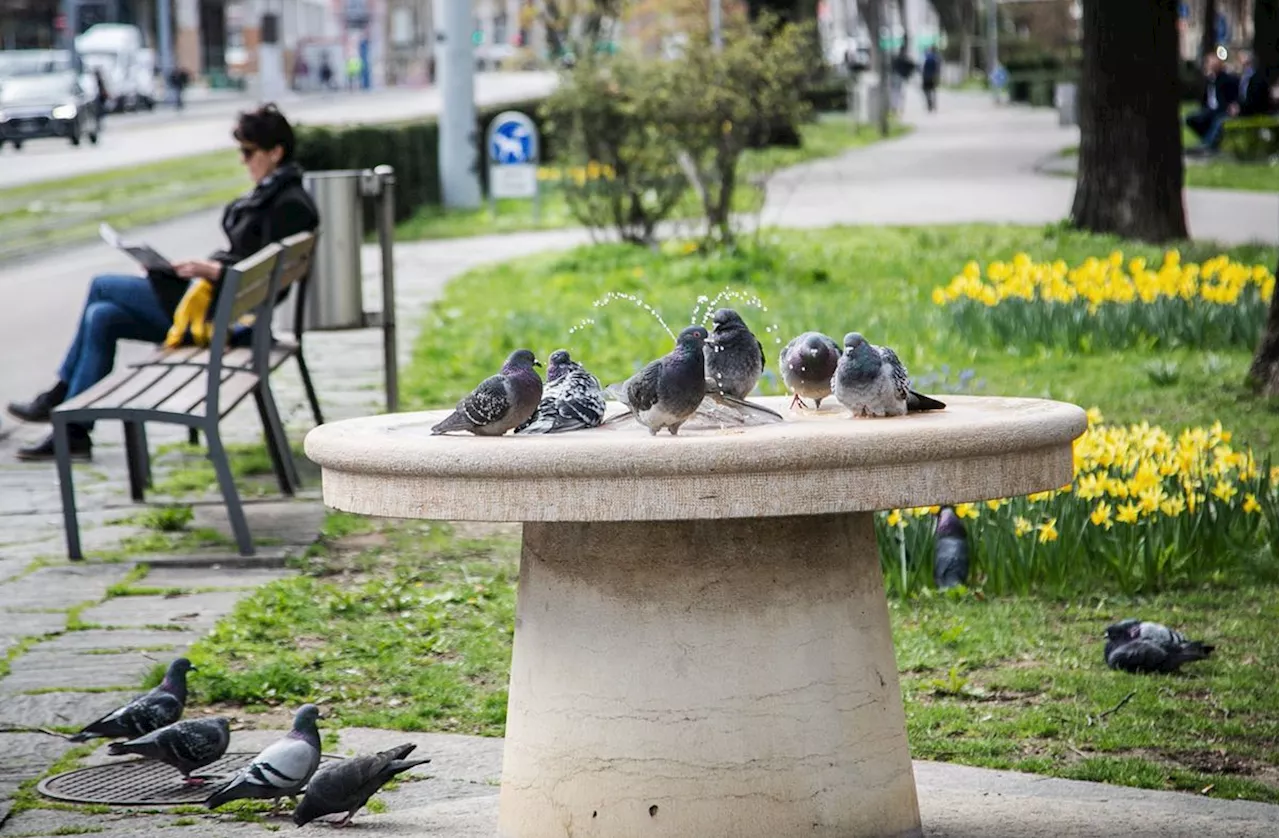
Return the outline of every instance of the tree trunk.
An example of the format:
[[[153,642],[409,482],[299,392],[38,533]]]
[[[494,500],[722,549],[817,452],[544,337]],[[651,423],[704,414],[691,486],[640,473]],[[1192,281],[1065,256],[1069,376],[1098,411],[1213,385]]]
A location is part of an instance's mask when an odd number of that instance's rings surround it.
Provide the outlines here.
[[[1216,28],[1217,18],[1217,5],[1216,0],[1203,0],[1201,23],[1202,24],[1200,58],[1214,51],[1218,45]]]
[[[877,77],[877,122],[882,136],[889,136],[889,108],[890,104],[889,89],[889,67],[888,52],[882,48],[880,36],[884,12],[883,0],[869,0],[863,7],[863,18],[866,24],[870,41],[872,65]]]
[[[1280,55],[1280,25],[1277,12],[1277,0],[1255,0],[1253,8],[1253,59],[1256,72],[1265,79],[1265,83],[1268,89],[1277,83],[1277,62]]]
[[[1150,0],[1118,3],[1113,0],[1083,0],[1083,55],[1079,90],[1081,139],[1076,189],[1070,223],[1080,229],[1154,242],[1188,238],[1182,187],[1184,173],[1180,131],[1176,0]]]
[[[1249,367],[1249,382],[1257,392],[1268,398],[1274,398],[1280,395],[1280,288],[1271,291],[1271,307],[1267,309],[1267,325],[1262,330],[1262,337],[1253,353],[1253,362]],[[1276,273],[1280,275],[1280,262],[1276,263]]]

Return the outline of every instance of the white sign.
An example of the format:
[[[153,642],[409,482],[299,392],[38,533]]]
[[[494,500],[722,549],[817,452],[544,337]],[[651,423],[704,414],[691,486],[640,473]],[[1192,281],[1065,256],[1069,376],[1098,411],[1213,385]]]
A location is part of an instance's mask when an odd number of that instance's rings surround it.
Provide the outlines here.
[[[539,157],[539,139],[536,125],[526,114],[508,110],[496,116],[489,125],[486,144],[489,161],[489,190],[491,199],[506,198],[535,198],[538,190],[537,172]]]

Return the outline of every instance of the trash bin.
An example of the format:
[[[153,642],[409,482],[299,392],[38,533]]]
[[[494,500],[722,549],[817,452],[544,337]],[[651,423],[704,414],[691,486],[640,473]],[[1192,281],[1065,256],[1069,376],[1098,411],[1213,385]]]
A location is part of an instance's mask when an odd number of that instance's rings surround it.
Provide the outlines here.
[[[1059,126],[1072,126],[1078,124],[1077,97],[1077,84],[1069,82],[1060,82],[1055,84],[1054,97],[1059,116]]]
[[[307,302],[304,320],[306,330],[329,330],[363,328],[366,324],[363,303],[361,248],[363,240],[363,203],[362,180],[369,176],[362,170],[312,171],[304,175],[304,186],[312,195],[319,212],[321,223],[314,263],[307,291]]]

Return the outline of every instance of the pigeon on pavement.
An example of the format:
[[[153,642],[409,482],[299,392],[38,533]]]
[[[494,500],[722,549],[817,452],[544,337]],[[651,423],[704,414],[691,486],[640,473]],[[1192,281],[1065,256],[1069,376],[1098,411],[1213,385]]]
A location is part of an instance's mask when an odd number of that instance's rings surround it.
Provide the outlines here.
[[[180,721],[129,741],[110,743],[108,753],[113,756],[132,754],[166,763],[180,771],[186,785],[204,784],[205,778],[191,776],[192,772],[215,762],[225,754],[230,740],[230,723],[225,717],[212,717]]]
[[[96,738],[131,739],[141,736],[178,721],[182,716],[187,696],[186,673],[196,670],[187,658],[176,658],[168,667],[163,681],[149,692],[136,698],[99,719],[87,725],[78,733],[68,739],[73,742],[82,742]]]
[[[901,416],[910,411],[936,410],[945,408],[945,404],[910,390],[910,376],[892,349],[868,343],[861,334],[854,332],[846,335],[844,339],[845,350],[839,361],[834,382],[834,392],[838,401],[852,412],[853,416],[868,417]]]
[[[467,396],[458,402],[455,411],[431,429],[432,435],[461,430],[484,436],[498,436],[522,424],[533,415],[542,396],[542,382],[534,367],[540,365],[531,351],[520,349],[510,354],[499,373],[484,380]]]
[[[255,756],[252,761],[233,778],[218,788],[205,803],[207,808],[214,809],[236,799],[273,799],[273,812],[278,808],[280,798],[287,796],[293,798],[302,790],[315,772],[321,760],[320,740],[316,722],[319,717],[319,710],[314,704],[306,704],[296,711],[291,731]]]
[[[676,347],[668,354],[651,362],[622,384],[610,386],[610,392],[630,408],[631,414],[654,435],[665,427],[674,437],[684,422],[694,415],[706,394],[703,347],[709,333],[702,326],[688,326],[678,334]]]
[[[840,348],[833,339],[824,334],[810,331],[793,338],[782,350],[779,357],[779,367],[784,382],[794,395],[791,407],[804,406],[803,399],[808,398],[815,400],[815,409],[819,408],[822,400],[832,394],[832,382],[841,354]]]
[[[547,382],[535,414],[514,431],[519,434],[536,434],[557,433],[592,428],[601,424],[606,409],[604,392],[598,379],[577,362],[572,360],[568,351],[561,349],[551,354],[547,368]]]
[[[1133,673],[1177,672],[1182,665],[1209,657],[1216,647],[1197,641],[1188,640],[1185,635],[1158,623],[1141,621],[1130,618],[1107,627],[1105,634],[1107,639],[1104,649],[1105,661],[1110,668]]]
[[[375,754],[350,758],[328,764],[317,772],[308,785],[305,795],[293,814],[293,822],[300,827],[322,816],[345,812],[345,817],[333,825],[344,826],[350,824],[354,816],[380,788],[397,775],[416,766],[431,762],[429,758],[407,760],[407,756],[416,746],[409,743]]]
[[[966,531],[962,522],[952,507],[948,506],[940,510],[935,531],[934,579],[937,589],[942,590],[965,584],[969,573],[969,548]]]

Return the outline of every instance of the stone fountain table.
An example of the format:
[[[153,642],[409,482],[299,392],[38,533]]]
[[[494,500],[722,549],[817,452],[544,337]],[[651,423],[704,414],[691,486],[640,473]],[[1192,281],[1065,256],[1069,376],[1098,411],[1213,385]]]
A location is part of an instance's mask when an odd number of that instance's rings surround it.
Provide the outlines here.
[[[874,510],[983,500],[1057,488],[1073,479],[1072,441],[1086,430],[1085,412],[1073,405],[1041,400],[947,396],[948,410],[888,419],[852,419],[840,408],[789,412],[787,422],[732,428],[685,428],[678,437],[653,437],[632,422],[559,436],[429,436],[446,411],[378,416],[326,424],[307,435],[306,454],[323,468],[323,500],[336,509],[373,515],[425,519],[524,522],[499,819],[501,838],[670,836],[674,838],[745,838],[919,836],[921,826],[872,516]],[[787,398],[757,400],[787,414]]]

